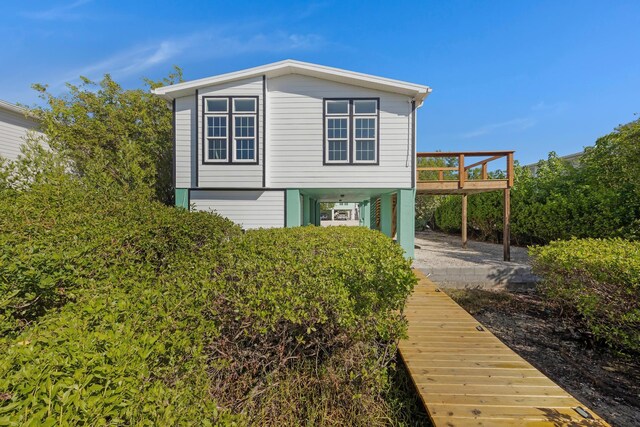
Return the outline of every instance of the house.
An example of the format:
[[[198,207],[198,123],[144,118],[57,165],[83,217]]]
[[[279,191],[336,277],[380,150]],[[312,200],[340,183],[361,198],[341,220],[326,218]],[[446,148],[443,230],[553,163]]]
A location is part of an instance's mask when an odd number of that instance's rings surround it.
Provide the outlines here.
[[[176,205],[196,210],[217,212],[246,228],[273,227],[292,227],[320,223],[320,202],[357,202],[365,225],[371,227],[371,206],[379,206],[379,229],[390,237],[394,234],[408,256],[413,256],[415,188],[416,112],[431,91],[429,87],[340,69],[291,60],[286,60],[258,67],[159,88],[153,91],[173,103],[175,132],[174,163]]]
[[[334,220],[343,220],[354,221],[359,219],[358,213],[359,209],[358,203],[348,202],[337,202],[329,204],[320,205],[321,213],[321,220],[330,222],[335,225],[341,225],[341,223]]]
[[[38,122],[35,118],[28,116],[28,110],[0,99],[0,156],[14,161],[20,153],[20,147],[25,142],[27,135],[30,131],[36,131],[38,127]]]
[[[584,151],[579,152],[559,157],[561,159],[567,162],[574,167],[580,167],[580,158],[584,155]],[[539,162],[530,164],[523,166],[530,170],[532,175],[536,175],[539,168]]]

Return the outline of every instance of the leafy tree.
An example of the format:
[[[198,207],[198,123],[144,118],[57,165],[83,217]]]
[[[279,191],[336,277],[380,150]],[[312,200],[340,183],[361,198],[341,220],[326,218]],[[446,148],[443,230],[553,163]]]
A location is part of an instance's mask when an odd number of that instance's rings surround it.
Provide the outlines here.
[[[46,85],[36,84],[32,86],[46,103],[46,107],[36,107],[31,112],[41,120],[41,130],[46,136],[48,145],[71,161],[71,170],[81,176],[91,175],[119,184],[126,190],[134,191],[145,197],[155,198],[165,203],[172,203],[172,114],[167,102],[146,90],[183,80],[181,69],[176,67],[174,71],[161,81],[144,80],[147,89],[124,89],[107,74],[99,83],[82,76],[80,85],[67,84],[68,93],[59,96],[51,93]]]
[[[598,139],[593,147],[587,149],[577,168],[551,152],[546,160],[539,161],[535,177],[528,169],[516,166],[514,186],[511,192],[512,237],[517,244],[546,243],[556,239],[617,237],[640,239],[640,149],[640,119],[621,126],[610,134]],[[469,230],[482,239],[499,240],[502,230],[502,196],[498,191],[468,196]],[[448,232],[460,232],[461,205],[459,197],[448,196],[441,199],[434,216],[436,227]]]

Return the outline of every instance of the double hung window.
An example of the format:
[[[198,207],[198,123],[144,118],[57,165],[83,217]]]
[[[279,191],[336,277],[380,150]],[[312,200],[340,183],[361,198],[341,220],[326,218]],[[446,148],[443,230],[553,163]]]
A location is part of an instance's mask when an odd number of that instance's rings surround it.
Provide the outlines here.
[[[257,98],[227,97],[206,97],[204,101],[204,118],[205,124],[204,135],[205,139],[204,150],[204,160],[208,163],[257,163],[257,153],[258,149],[257,130],[258,117]]]
[[[378,164],[378,139],[379,99],[327,99],[324,106],[325,116],[324,130],[325,138],[324,144],[326,164]]]

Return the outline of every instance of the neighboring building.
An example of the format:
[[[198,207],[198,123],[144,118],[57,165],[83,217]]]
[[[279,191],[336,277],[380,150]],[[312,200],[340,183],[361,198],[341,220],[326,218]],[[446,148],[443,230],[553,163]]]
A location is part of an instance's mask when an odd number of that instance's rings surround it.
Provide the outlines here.
[[[572,166],[577,167],[580,165],[580,158],[584,155],[584,151],[580,152],[558,157],[564,160],[571,164]],[[538,162],[531,164],[523,166],[531,171],[532,175],[536,175],[537,171],[539,167]]]
[[[362,216],[369,219],[371,203],[381,199],[381,217],[386,226],[391,219],[395,201],[397,239],[409,256],[413,256],[415,186],[416,112],[431,91],[428,87],[334,68],[289,60],[259,67],[155,89],[154,93],[173,102],[175,126],[175,147],[174,170],[177,205],[198,210],[216,211],[246,228],[296,226],[320,223],[320,202],[357,202]]]
[[[0,156],[14,161],[20,153],[20,146],[26,141],[27,132],[38,129],[38,121],[27,114],[28,110],[13,104],[0,100]]]
[[[330,219],[359,220],[358,211],[358,204],[351,202],[336,202],[330,212]],[[338,216],[339,218],[335,217]]]

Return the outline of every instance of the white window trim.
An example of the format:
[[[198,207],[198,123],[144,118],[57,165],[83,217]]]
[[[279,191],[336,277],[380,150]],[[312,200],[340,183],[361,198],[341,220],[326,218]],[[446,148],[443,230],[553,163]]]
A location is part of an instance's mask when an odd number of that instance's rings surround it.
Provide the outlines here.
[[[257,122],[258,118],[255,109],[255,102],[254,105],[254,113],[232,113],[233,129],[232,145],[233,151],[232,156],[235,163],[256,163],[257,145]],[[235,117],[254,117],[254,137],[235,137]],[[237,156],[236,145],[237,147],[237,139],[249,139],[253,140],[254,144],[253,154],[253,158],[249,159],[238,159]],[[232,98],[235,99],[250,99],[255,100],[254,98]]]
[[[204,117],[205,123],[205,161],[213,163],[228,163],[229,155],[229,143],[231,128],[230,130],[230,125],[228,122],[228,113],[218,112],[214,113],[205,113]],[[227,122],[227,126],[226,137],[210,137],[208,134],[208,117],[220,117],[225,118]],[[209,139],[225,139],[226,147],[226,157],[222,159],[213,159],[209,157]]]
[[[359,116],[357,117],[366,116],[372,116],[377,117],[378,115],[378,101],[375,99],[354,99],[353,102],[353,116]],[[376,105],[375,109],[373,113],[356,113],[355,104],[358,102],[372,102]]]
[[[353,163],[362,164],[373,164],[377,163],[378,151],[377,141],[378,139],[378,123],[377,110],[375,114],[367,113],[369,114],[361,114],[353,116],[353,126],[354,132],[352,144],[353,144]],[[374,119],[374,137],[372,138],[369,137],[365,138],[357,138],[355,134],[356,130],[356,119]],[[373,141],[374,145],[374,160],[357,160],[357,140],[364,141]]]
[[[343,116],[347,117],[350,115],[351,107],[351,103],[349,99],[334,99],[332,100],[325,100],[325,115],[328,116],[334,117]],[[329,113],[328,110],[328,106],[330,103],[334,103],[336,102],[346,102],[347,104],[347,112],[345,113]]]
[[[350,126],[349,115],[341,114],[334,114],[328,115],[325,119],[325,135],[326,133],[325,142],[325,164],[346,164],[350,163],[350,142],[349,144]],[[347,124],[347,138],[328,138],[328,132],[329,128],[328,125],[328,121],[332,119],[345,119]],[[329,160],[329,141],[340,141],[342,140],[346,140],[347,144],[346,160]]]
[[[229,112],[229,99],[226,97],[207,97],[204,104],[205,104],[205,114],[208,115],[227,115]],[[227,106],[225,110],[223,111],[208,111],[208,100],[223,100],[225,101]]]
[[[257,110],[257,104],[258,100],[256,98],[246,97],[233,97],[231,98],[232,106],[232,114],[234,115],[238,114],[239,115],[255,115]],[[254,106],[253,111],[240,111],[236,112],[235,107],[235,101],[238,100],[248,100],[253,101]]]

